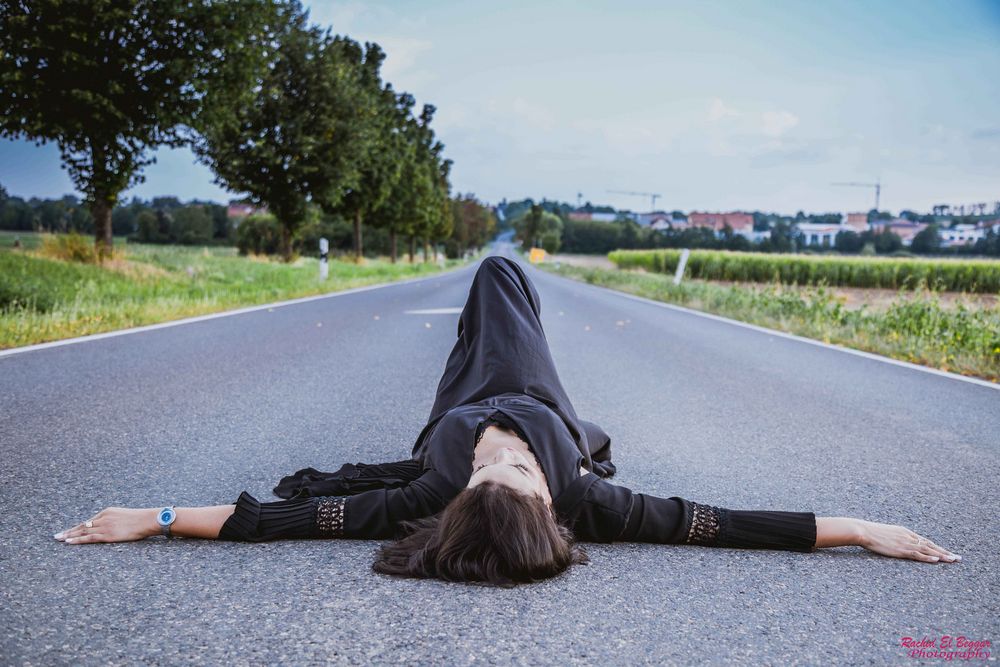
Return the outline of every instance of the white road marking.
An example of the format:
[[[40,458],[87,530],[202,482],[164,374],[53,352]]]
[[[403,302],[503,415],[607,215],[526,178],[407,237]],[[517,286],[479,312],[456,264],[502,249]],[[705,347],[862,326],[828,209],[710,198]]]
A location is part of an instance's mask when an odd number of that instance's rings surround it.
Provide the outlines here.
[[[423,309],[413,310],[407,310],[403,312],[406,314],[428,314],[432,315],[437,314],[461,314],[463,308],[459,307],[448,307],[444,308]]]
[[[271,311],[275,308],[318,300],[337,297],[349,294],[398,285],[415,283],[440,278],[442,273],[429,276],[359,287],[323,294],[254,306],[165,322],[83,336],[4,350],[0,350],[0,357],[4,357],[27,352],[133,334],[248,313],[264,310]]]
[[[880,355],[824,342],[712,314],[631,294],[601,286],[565,278],[577,284],[610,292],[616,295],[657,306],[682,312],[722,322],[767,334],[846,353],[889,364],[965,382],[1000,391],[1000,384],[978,378],[966,376],[921,365],[903,361]]]

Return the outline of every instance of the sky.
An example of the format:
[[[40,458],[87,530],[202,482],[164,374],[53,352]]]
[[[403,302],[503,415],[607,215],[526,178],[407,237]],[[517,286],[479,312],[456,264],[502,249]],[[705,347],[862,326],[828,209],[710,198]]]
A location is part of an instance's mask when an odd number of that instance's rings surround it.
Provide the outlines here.
[[[784,213],[862,211],[874,207],[874,188],[835,186],[834,182],[882,183],[881,209],[928,211],[935,205],[1000,201],[1000,0],[906,1],[887,0],[690,2],[617,0],[484,3],[466,2],[317,2],[308,3],[311,20],[360,42],[375,41],[388,53],[381,74],[396,89],[437,108],[432,125],[452,164],[452,193],[471,193],[488,203],[526,198],[589,202],[638,211],[650,211],[651,197],[608,193],[612,190],[659,193],[656,209],[691,211],[757,210]],[[74,190],[54,146],[0,139],[0,183],[14,196],[56,197]],[[157,163],[145,169],[146,181],[125,193],[125,198],[166,195],[223,201],[239,195],[221,189],[187,149],[156,150]]]

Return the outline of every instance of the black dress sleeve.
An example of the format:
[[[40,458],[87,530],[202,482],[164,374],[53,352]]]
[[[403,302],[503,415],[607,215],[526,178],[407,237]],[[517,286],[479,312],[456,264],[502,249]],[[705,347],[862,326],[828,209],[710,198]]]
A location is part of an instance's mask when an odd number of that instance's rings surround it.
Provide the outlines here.
[[[244,490],[236,502],[235,512],[224,523],[218,537],[219,540],[259,542],[281,539],[301,539],[333,537],[333,518],[339,513],[342,517],[343,499],[334,497],[304,497],[267,503],[262,503]]]
[[[640,493],[633,495],[633,504],[625,529],[619,539],[623,541],[688,544],[705,546],[768,549],[807,552],[814,551],[816,539],[815,513],[809,512],[750,510],[736,510],[699,503],[675,496],[665,499]]]
[[[263,504],[244,490],[238,499],[234,513],[226,520],[218,536],[220,540],[259,542],[279,539],[338,538],[369,539],[396,537],[400,522],[432,515],[440,511],[458,491],[437,472],[432,470],[407,485],[399,488],[371,490],[349,496],[304,496]]]
[[[815,513],[809,512],[736,510],[698,503],[679,497],[662,498],[632,491],[625,487],[611,484],[591,474],[580,477],[555,503],[555,507],[577,538],[585,541],[608,542],[616,541],[685,544],[719,547],[757,548],[808,552],[814,549],[816,538]]]

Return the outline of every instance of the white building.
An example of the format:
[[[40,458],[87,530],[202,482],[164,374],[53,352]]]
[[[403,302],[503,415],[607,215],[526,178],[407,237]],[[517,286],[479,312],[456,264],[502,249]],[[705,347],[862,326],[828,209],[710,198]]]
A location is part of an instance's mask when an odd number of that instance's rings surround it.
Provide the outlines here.
[[[985,238],[988,226],[983,226],[971,224],[958,224],[951,228],[947,228],[939,229],[938,234],[942,240],[942,245],[946,247],[951,247],[961,245],[974,244],[980,239]]]
[[[655,230],[667,229],[673,227],[680,227],[686,224],[686,219],[680,216],[676,217],[671,213],[657,212],[636,214],[635,219],[638,224],[649,227]]]
[[[855,231],[849,226],[842,224],[825,224],[819,223],[799,222],[794,225],[804,236],[806,245],[818,245],[824,247],[834,247],[837,234],[842,231]]]

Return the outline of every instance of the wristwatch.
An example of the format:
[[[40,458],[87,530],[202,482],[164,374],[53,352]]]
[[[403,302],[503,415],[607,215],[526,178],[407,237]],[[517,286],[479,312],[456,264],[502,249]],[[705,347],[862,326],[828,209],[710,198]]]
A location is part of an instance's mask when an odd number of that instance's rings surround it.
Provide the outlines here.
[[[168,538],[172,538],[170,529],[170,525],[176,520],[177,514],[173,506],[161,508],[157,515],[157,522],[161,527],[161,531],[164,536]]]

